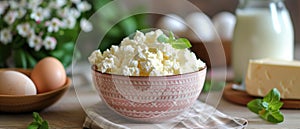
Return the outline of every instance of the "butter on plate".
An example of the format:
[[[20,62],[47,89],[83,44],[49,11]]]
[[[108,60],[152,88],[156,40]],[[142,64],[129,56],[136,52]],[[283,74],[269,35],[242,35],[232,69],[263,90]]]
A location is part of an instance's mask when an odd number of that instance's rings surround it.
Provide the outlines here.
[[[265,96],[272,88],[276,88],[280,91],[282,100],[283,99],[300,99],[300,61],[291,61],[272,59],[257,59],[253,60],[250,60],[248,66],[247,74],[245,79],[246,89],[247,93],[254,96]]]

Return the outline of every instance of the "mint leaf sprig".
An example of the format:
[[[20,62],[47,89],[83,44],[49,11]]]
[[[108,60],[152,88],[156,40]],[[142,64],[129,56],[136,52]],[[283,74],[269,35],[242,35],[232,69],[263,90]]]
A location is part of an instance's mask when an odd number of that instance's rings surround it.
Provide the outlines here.
[[[250,101],[247,105],[248,109],[253,112],[257,114],[263,119],[273,123],[279,123],[284,121],[284,117],[280,110],[283,104],[284,103],[280,101],[280,92],[275,88],[274,88],[262,99],[257,99]]]
[[[176,39],[173,33],[170,30],[169,35],[169,37],[168,37],[164,34],[160,35],[157,39],[157,41],[161,42],[162,43],[169,43],[171,44],[173,48],[178,49],[183,49],[192,47],[192,46],[189,41],[188,39],[184,38],[180,38]]]
[[[43,118],[38,114],[40,113],[34,112],[33,113],[33,122],[32,122],[28,125],[27,129],[49,129],[49,126],[47,121],[43,120]]]

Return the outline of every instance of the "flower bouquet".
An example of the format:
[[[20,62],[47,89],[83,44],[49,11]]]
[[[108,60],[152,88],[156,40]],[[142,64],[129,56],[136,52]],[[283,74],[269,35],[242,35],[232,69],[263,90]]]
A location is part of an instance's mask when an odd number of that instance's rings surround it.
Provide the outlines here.
[[[87,1],[77,0],[20,0],[18,1],[12,0],[0,1],[0,67],[11,67],[32,68],[41,59],[47,56],[51,56],[60,60],[66,68],[71,64],[76,38],[80,31],[88,32],[92,30],[93,28],[90,22],[86,19],[92,7]]]

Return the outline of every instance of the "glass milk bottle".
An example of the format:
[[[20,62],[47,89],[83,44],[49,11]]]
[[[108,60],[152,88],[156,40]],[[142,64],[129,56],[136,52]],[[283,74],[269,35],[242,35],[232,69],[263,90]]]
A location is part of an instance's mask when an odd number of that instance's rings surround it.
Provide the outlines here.
[[[289,13],[284,4],[283,0],[240,0],[239,6],[236,11],[237,21],[234,32],[233,40],[232,45],[232,65],[234,72],[234,81],[241,81],[245,76],[247,70],[248,64],[249,59],[268,58],[274,58],[279,59],[292,60],[294,55],[294,33],[292,24],[291,19]]]

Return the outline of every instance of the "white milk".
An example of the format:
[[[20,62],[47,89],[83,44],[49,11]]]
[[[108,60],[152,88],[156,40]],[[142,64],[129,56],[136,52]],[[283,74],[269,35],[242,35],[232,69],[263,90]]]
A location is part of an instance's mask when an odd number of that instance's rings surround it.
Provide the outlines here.
[[[232,63],[235,76],[234,80],[242,80],[245,76],[248,64],[249,59],[264,58],[273,58],[291,60],[293,59],[294,51],[294,34],[292,25],[289,14],[286,10],[280,11],[275,11],[264,9],[245,9],[243,10],[237,10],[237,22],[234,34],[233,43],[233,48],[232,55],[233,61]]]

